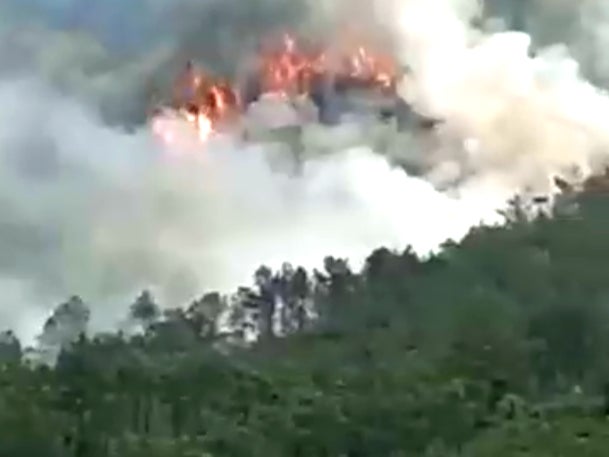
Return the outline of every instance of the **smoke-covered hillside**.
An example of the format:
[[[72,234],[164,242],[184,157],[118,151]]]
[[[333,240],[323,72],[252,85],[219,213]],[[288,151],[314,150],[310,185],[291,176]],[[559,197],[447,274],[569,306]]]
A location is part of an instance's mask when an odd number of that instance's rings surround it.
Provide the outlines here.
[[[321,270],[313,272],[287,265],[276,271],[263,267],[256,270],[254,287],[242,287],[234,297],[211,292],[183,307],[162,311],[155,295],[143,292],[124,310],[124,330],[94,335],[89,329],[90,306],[77,296],[58,306],[45,324],[36,351],[25,350],[12,332],[0,337],[0,403],[0,453],[8,455],[91,456],[174,456],[207,455],[211,456],[400,455],[513,456],[516,451],[542,456],[604,455],[607,444],[606,417],[609,407],[606,372],[608,331],[606,234],[607,192],[566,197],[554,217],[527,221],[520,205],[511,206],[508,227],[482,228],[425,261],[411,251],[395,252],[380,247],[369,255],[360,271],[341,259],[327,257]],[[51,368],[38,366],[42,357],[58,357]]]
[[[399,0],[223,0],[43,1],[4,0],[0,6],[0,331],[0,402],[0,456],[99,457],[323,457],[422,456],[428,457],[605,456],[607,447],[608,381],[607,172],[609,102],[606,48],[608,10],[601,1]]]

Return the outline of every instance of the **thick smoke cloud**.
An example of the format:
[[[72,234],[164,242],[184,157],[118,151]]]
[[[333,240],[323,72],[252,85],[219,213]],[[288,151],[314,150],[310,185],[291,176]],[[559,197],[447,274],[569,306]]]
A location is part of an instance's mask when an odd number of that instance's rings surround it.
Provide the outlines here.
[[[1,277],[11,278],[26,294],[24,306],[38,303],[42,308],[74,292],[98,305],[98,319],[110,320],[124,310],[124,301],[146,286],[156,290],[164,303],[178,304],[213,286],[227,291],[246,281],[262,261],[277,267],[285,259],[313,267],[328,253],[361,259],[381,241],[397,248],[410,243],[423,251],[433,248],[449,236],[460,236],[490,208],[471,207],[437,193],[429,184],[390,167],[384,159],[365,148],[347,150],[307,163],[300,179],[271,171],[266,148],[237,146],[232,140],[209,145],[198,157],[166,157],[144,128],[129,135],[103,125],[93,113],[36,81],[6,81],[0,84],[0,221]]]
[[[493,20],[495,29],[522,30],[531,36],[533,49],[540,49],[559,43],[564,44],[580,64],[583,75],[598,85],[609,87],[609,60],[606,54],[606,50],[609,43],[609,3],[596,0],[583,0],[575,2],[566,0],[487,0],[484,4],[484,17],[499,19],[499,23]]]
[[[597,62],[595,78],[589,64],[604,36],[603,15],[590,13],[593,3],[537,2],[524,27],[530,34],[485,34],[472,23],[490,31],[498,29],[487,18],[500,15],[510,27],[510,10],[482,11],[477,1],[417,0],[366,2],[386,30],[392,31],[401,63],[412,69],[400,92],[421,111],[446,120],[436,132],[391,134],[386,127],[346,124],[331,128],[310,125],[304,129],[304,168],[298,178],[276,170],[272,157],[288,155],[268,145],[244,145],[234,138],[217,139],[194,154],[182,156],[160,149],[144,122],[149,100],[168,87],[170,76],[186,58],[198,57],[220,73],[238,75],[244,54],[269,27],[291,25],[314,34],[328,33],[343,15],[344,2],[263,0],[99,2],[69,1],[24,2],[13,0],[0,5],[0,263],[0,323],[31,339],[52,305],[74,293],[91,302],[98,325],[109,325],[125,312],[127,301],[143,288],[152,288],[165,305],[177,305],[213,287],[227,291],[246,281],[260,263],[276,265],[285,260],[315,267],[327,253],[351,258],[355,264],[380,243],[401,249],[410,243],[423,253],[450,237],[458,238],[481,219],[497,220],[495,212],[513,192],[548,191],[553,173],[585,175],[602,165],[608,146],[603,128],[608,112],[606,96],[580,76],[574,55],[582,64],[584,75],[596,82],[606,73]],[[422,172],[415,178],[389,164],[386,154]],[[567,36],[554,36],[550,23],[574,24]],[[530,59],[529,41],[538,55]]]
[[[214,71],[235,70],[250,41],[257,39],[271,23],[290,25],[296,18],[303,23],[302,2],[252,1],[244,8],[242,2],[144,0],[136,2],[110,1],[5,1],[0,6],[0,72],[2,88],[2,208],[1,239],[6,313],[2,326],[17,326],[30,337],[41,318],[30,324],[30,314],[46,313],[53,302],[78,292],[90,300],[111,303],[116,292],[124,302],[124,294],[143,286],[174,284],[173,278],[186,278],[187,285],[168,286],[169,290],[182,289],[188,296],[195,286],[223,286],[211,277],[201,283],[184,260],[166,260],[156,238],[160,235],[162,222],[150,221],[147,206],[167,205],[163,191],[133,191],[155,167],[155,147],[142,129],[151,101],[169,87],[170,79],[188,57],[214,63]],[[124,211],[132,216],[115,235],[107,225],[118,224]],[[98,248],[97,238],[122,240],[107,248]],[[112,130],[108,126],[140,128],[134,135]],[[124,167],[120,178],[111,174],[112,164]],[[183,194],[176,204],[188,205],[188,189]],[[100,211],[98,197],[110,208]],[[187,207],[188,214],[206,209]]]
[[[432,163],[430,178],[437,182],[492,180],[497,186],[521,191],[529,188],[536,193],[552,191],[552,176],[559,175],[572,180],[601,170],[606,163],[608,139],[604,126],[609,112],[609,101],[604,91],[586,81],[576,60],[572,58],[566,45],[558,43],[546,48],[537,48],[535,56],[531,56],[532,37],[522,32],[503,32],[487,34],[470,26],[482,13],[475,2],[430,1],[381,2],[376,3],[385,8],[389,26],[394,29],[401,45],[401,58],[412,70],[412,75],[403,82],[401,93],[422,111],[447,120],[436,137],[438,142],[425,157]]]

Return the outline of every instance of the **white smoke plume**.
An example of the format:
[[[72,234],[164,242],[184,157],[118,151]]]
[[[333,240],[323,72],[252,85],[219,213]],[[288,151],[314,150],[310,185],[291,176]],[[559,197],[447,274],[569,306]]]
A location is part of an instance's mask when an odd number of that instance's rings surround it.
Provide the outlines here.
[[[145,128],[129,135],[104,126],[95,116],[71,100],[61,97],[41,84],[29,81],[8,81],[0,84],[0,183],[0,248],[3,252],[0,275],[25,296],[6,303],[7,319],[25,316],[14,307],[38,305],[42,310],[68,294],[78,294],[93,304],[98,319],[110,321],[125,309],[125,301],[145,287],[155,289],[164,303],[178,304],[212,287],[227,291],[247,281],[261,262],[276,266],[286,260],[312,267],[318,265],[327,253],[360,260],[381,242],[400,249],[410,243],[425,252],[450,236],[462,236],[485,212],[439,194],[429,184],[390,167],[386,160],[365,147],[346,150],[308,162],[299,179],[271,170],[266,147],[237,145],[231,138],[208,145],[193,156],[166,156]]]
[[[163,22],[169,2],[153,1],[137,15],[141,36],[158,21],[160,40],[136,40],[126,58],[102,39],[112,26],[96,24],[79,32],[81,40],[57,26],[79,2],[74,0],[51,12],[50,0],[41,19],[29,20],[15,1],[4,4],[15,22],[2,25],[0,107],[0,322],[30,340],[53,305],[70,295],[78,294],[93,306],[93,316],[99,325],[109,325],[124,315],[127,303],[141,288],[151,288],[165,305],[178,305],[214,287],[226,292],[247,281],[257,266],[288,261],[310,267],[319,265],[324,255],[348,256],[355,266],[379,244],[402,249],[409,243],[423,254],[450,237],[458,239],[482,219],[497,221],[495,211],[515,192],[548,190],[553,173],[567,174],[577,167],[583,175],[602,165],[608,145],[604,127],[609,109],[606,96],[580,76],[574,56],[582,56],[583,38],[558,37],[531,59],[527,46],[536,33],[485,33],[470,24],[486,20],[478,2],[441,0],[376,0],[377,20],[393,33],[401,62],[411,70],[402,87],[403,96],[423,112],[445,120],[436,133],[394,135],[382,132],[383,150],[370,142],[369,131],[350,123],[332,128],[305,126],[303,171],[296,177],[275,168],[271,157],[278,152],[268,144],[245,144],[235,138],[218,138],[192,154],[180,155],[162,149],[138,116],[144,117],[146,84],[186,50],[221,56],[229,63],[238,61],[241,49],[234,36],[255,37],[270,23],[281,25],[298,16],[292,2],[259,0],[256,15],[239,9],[242,2],[176,2],[193,18],[192,8],[216,19],[208,26],[186,21],[177,27]],[[424,167],[423,176],[413,177],[390,164],[387,155]],[[330,20],[338,3],[310,1],[309,13]],[[602,37],[603,22],[593,22],[590,29],[575,35]],[[107,2],[124,14],[127,2]],[[263,19],[283,4],[279,17]],[[131,132],[109,125],[131,123]],[[539,24],[545,11],[540,6],[535,13]],[[570,6],[577,17],[588,13]],[[210,29],[214,39],[202,39]]]
[[[446,163],[454,163],[451,172],[459,177],[469,176],[471,181],[493,182],[495,186],[522,191],[526,189],[541,192],[550,192],[553,174],[575,179],[600,171],[605,164],[609,138],[605,129],[609,113],[609,100],[605,92],[583,79],[577,61],[570,56],[568,46],[559,43],[547,48],[538,49],[535,57],[530,57],[531,37],[523,32],[504,32],[485,34],[468,26],[479,12],[476,2],[460,2],[445,0],[428,1],[410,0],[402,2],[385,2],[391,11],[385,15],[393,20],[389,23],[400,37],[402,59],[412,70],[412,76],[403,81],[402,94],[421,110],[447,120],[440,133],[442,140],[434,150],[435,178],[444,179]]]

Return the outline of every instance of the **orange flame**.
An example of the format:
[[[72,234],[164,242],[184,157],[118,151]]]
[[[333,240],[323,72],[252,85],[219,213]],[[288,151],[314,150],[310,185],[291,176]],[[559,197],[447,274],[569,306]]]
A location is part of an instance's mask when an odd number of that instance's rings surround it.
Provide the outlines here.
[[[350,54],[349,58],[346,63],[342,76],[364,85],[377,86],[386,89],[392,88],[396,78],[396,68],[392,60],[386,56],[378,54],[372,54],[369,50],[362,46],[358,46],[356,50]]]
[[[292,36],[284,34],[279,51],[263,53],[260,57],[262,61],[260,78],[264,92],[275,92],[287,95],[301,95],[309,91],[311,82],[314,76],[323,74],[325,70],[324,66],[325,58],[324,52],[316,54],[311,53],[307,54],[301,50]]]
[[[334,46],[321,51],[304,51],[294,37],[287,33],[282,36],[278,49],[265,49],[260,52],[259,59],[258,77],[263,91],[281,94],[287,97],[310,94],[312,82],[318,77],[325,78],[348,85],[385,90],[394,90],[397,77],[396,66],[391,58],[376,52],[361,44],[338,47]],[[230,84],[213,78],[189,62],[175,82],[172,106],[175,113],[194,129],[200,141],[205,142],[225,124],[234,119],[239,113],[241,108],[236,91]],[[161,127],[161,123],[157,123],[152,130],[165,142],[173,145],[177,140],[178,133],[166,126]],[[329,49],[333,51],[330,58]]]
[[[213,79],[201,70],[189,63],[181,75],[177,78],[174,89],[172,106],[176,115],[189,124],[194,130],[200,141],[205,142],[226,122],[238,112],[238,97],[231,85],[223,81]],[[177,133],[172,131],[170,127],[159,127],[160,123],[156,123],[157,127],[155,132],[164,142],[172,144]]]
[[[291,35],[285,33],[280,50],[273,52],[267,52],[262,54],[261,79],[264,90],[268,92],[278,92],[288,94],[303,94],[309,92],[311,83],[314,78],[319,76],[332,78],[348,84],[371,88],[393,89],[397,78],[397,67],[390,57],[377,52],[373,52],[371,48],[360,44],[353,46],[334,47],[331,59],[328,50],[320,52],[306,52],[301,49]]]

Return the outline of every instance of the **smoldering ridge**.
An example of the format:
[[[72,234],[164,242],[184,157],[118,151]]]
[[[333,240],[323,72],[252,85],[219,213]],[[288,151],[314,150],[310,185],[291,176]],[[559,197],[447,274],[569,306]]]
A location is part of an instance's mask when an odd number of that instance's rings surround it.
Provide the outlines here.
[[[0,22],[0,78],[28,74],[37,74],[64,92],[76,96],[100,110],[105,121],[113,125],[131,127],[143,124],[154,101],[167,93],[172,78],[187,59],[200,59],[211,71],[235,79],[241,64],[262,37],[276,26],[296,30],[308,26],[312,12],[306,0],[255,0],[244,3],[238,0],[208,0],[203,2],[154,0],[143,0],[139,2],[94,2],[75,0],[55,3],[41,0],[27,5],[18,1],[9,1],[0,7],[5,14]]]

